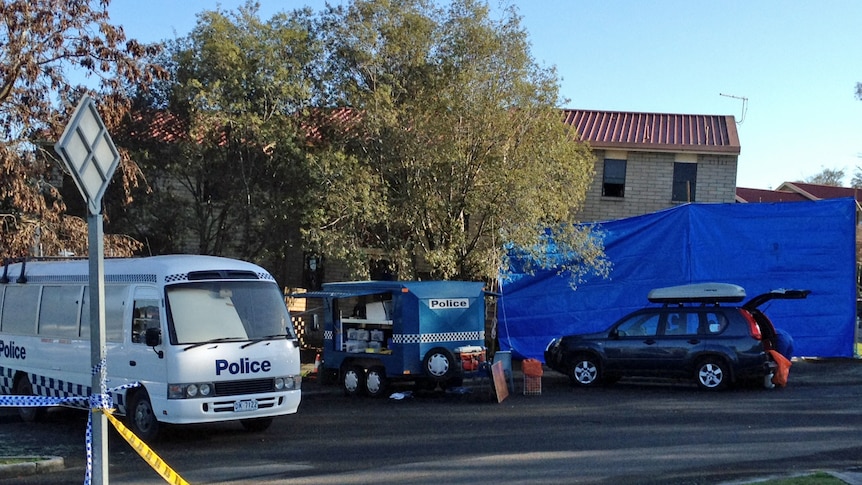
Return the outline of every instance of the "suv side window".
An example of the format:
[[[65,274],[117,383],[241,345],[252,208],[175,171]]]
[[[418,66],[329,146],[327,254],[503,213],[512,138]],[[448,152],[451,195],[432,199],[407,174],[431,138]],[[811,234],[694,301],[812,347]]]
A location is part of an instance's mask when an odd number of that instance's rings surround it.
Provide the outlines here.
[[[660,314],[656,313],[637,314],[617,326],[618,335],[622,337],[633,336],[638,337],[649,336],[653,336],[657,335],[658,326]]]
[[[703,316],[699,312],[685,309],[677,309],[666,314],[663,331],[661,333],[668,336],[690,336],[697,335]]]

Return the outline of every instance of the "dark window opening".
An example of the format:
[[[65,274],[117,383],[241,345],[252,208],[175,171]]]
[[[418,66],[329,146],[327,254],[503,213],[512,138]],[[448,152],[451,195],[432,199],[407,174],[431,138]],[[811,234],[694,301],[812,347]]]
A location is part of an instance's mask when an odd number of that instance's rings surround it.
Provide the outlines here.
[[[682,163],[676,162],[674,165],[672,195],[672,201],[677,202],[694,202],[696,199],[696,191],[697,167],[697,163]]]
[[[604,163],[602,193],[603,196],[612,197],[624,197],[626,176],[626,169],[627,161],[616,159],[605,159]]]

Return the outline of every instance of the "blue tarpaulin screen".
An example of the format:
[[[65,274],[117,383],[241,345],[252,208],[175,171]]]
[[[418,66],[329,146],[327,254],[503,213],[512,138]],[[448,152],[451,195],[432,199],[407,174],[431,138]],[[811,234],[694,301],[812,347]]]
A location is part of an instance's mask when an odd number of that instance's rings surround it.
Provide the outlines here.
[[[558,275],[556,270],[541,270],[528,274],[513,269],[501,275],[501,296],[498,300],[498,335],[501,350],[511,350],[516,357],[543,360],[544,349],[550,340],[561,335],[601,331],[629,312],[648,305],[647,294],[653,288],[705,282],[721,282],[742,285],[748,298],[779,288],[812,290],[807,300],[772,300],[761,307],[777,327],[792,335],[795,357],[854,357],[856,294],[855,240],[856,206],[854,198],[808,202],[732,204],[689,204],[637,217],[599,223],[606,254],[613,266],[609,278],[591,276],[573,290],[566,275]]]

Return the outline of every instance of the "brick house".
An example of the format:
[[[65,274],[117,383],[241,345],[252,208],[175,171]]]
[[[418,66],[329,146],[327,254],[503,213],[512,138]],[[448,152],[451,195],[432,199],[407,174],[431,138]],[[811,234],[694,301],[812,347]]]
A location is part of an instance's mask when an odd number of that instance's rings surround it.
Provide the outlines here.
[[[580,221],[599,221],[617,219],[645,214],[688,202],[735,202],[736,180],[740,147],[734,116],[648,113],[568,109],[564,111],[564,122],[575,129],[581,140],[588,143],[596,157],[594,181],[588,191],[583,208],[575,214]]]

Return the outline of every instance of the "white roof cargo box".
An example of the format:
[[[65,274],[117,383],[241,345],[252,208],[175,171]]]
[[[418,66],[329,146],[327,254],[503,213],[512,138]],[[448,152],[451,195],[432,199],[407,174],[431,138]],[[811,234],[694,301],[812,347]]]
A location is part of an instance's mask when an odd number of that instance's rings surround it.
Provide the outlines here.
[[[648,301],[655,303],[682,303],[687,302],[708,303],[731,302],[740,302],[745,299],[745,291],[741,286],[725,283],[700,283],[652,289],[648,294]]]

